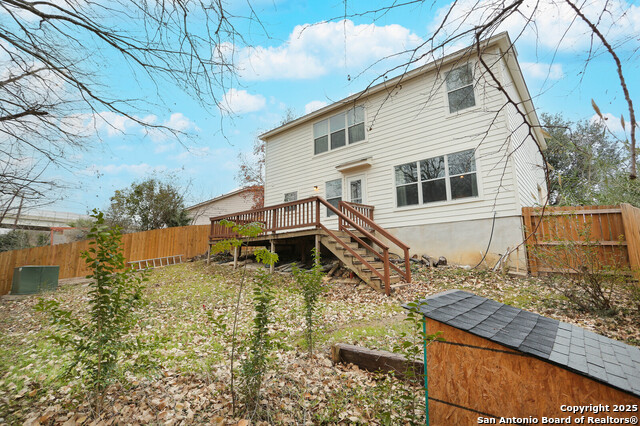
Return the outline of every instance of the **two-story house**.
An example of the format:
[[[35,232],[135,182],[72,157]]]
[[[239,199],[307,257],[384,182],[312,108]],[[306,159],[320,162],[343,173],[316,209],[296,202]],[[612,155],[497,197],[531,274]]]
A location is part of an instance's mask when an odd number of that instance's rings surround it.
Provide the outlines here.
[[[541,151],[546,147],[542,131],[519,65],[515,49],[506,32],[485,41],[482,46],[482,64],[475,47],[466,48],[306,115],[261,135],[266,144],[265,207],[319,195],[335,206],[342,200],[374,206],[375,222],[409,246],[412,255],[444,256],[452,263],[474,265],[484,259],[485,265],[492,266],[501,254],[523,243],[522,207],[542,204],[548,195]],[[321,208],[322,221],[328,228],[337,229],[337,216],[327,208]],[[524,266],[524,249],[510,255],[509,263]]]

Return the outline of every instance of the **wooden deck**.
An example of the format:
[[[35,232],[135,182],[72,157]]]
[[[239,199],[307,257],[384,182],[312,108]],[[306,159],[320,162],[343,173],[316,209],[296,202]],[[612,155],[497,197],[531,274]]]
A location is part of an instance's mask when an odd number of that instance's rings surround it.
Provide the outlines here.
[[[302,254],[306,254],[314,245],[318,250],[321,245],[331,252],[364,281],[372,287],[389,295],[392,289],[391,285],[400,281],[411,282],[409,247],[373,221],[374,206],[340,201],[337,208],[319,196],[306,199],[248,211],[212,218],[209,239],[211,244],[224,239],[238,238],[248,245],[269,245],[272,251],[276,251],[276,245],[297,244]],[[256,237],[242,238],[225,225],[225,221],[237,224],[260,223],[264,231]],[[322,223],[321,208],[326,208],[338,217],[338,229],[330,229]],[[403,265],[399,266],[390,261],[390,244],[404,260]]]

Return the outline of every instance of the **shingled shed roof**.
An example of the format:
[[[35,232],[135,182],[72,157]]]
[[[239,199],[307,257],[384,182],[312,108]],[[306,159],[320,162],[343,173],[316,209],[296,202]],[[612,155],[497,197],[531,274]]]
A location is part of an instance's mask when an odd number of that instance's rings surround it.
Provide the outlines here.
[[[427,317],[445,324],[454,327],[571,370],[640,397],[640,349],[586,330],[576,326],[529,312],[460,290],[450,290],[424,299],[427,304],[421,307],[421,312]]]

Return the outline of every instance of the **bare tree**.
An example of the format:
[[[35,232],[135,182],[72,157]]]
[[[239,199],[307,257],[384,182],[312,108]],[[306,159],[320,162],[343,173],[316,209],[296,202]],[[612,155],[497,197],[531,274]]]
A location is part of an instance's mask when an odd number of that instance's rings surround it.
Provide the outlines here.
[[[621,115],[621,122],[629,134],[628,144],[630,153],[629,178],[636,179],[636,129],[638,125],[624,70],[624,64],[620,51],[627,47],[630,51],[629,57],[633,58],[638,53],[637,44],[640,32],[620,34],[615,30],[622,19],[626,19],[632,5],[618,4],[612,1],[594,2],[567,0],[513,0],[509,1],[491,0],[453,0],[448,7],[437,11],[438,20],[431,31],[418,46],[394,54],[379,60],[356,77],[363,75],[365,71],[390,59],[397,63],[368,83],[367,89],[395,74],[403,74],[413,67],[432,59],[437,63],[439,58],[460,44],[469,46],[467,54],[477,56],[482,75],[507,98],[506,107],[514,108],[529,128],[529,137],[533,137],[531,125],[539,128],[539,124],[526,119],[523,106],[533,100],[529,99],[518,101],[511,98],[492,68],[496,61],[493,54],[486,55],[484,41],[509,27],[514,45],[518,40],[535,38],[540,44],[549,34],[539,34],[539,27],[548,16],[545,11],[552,9],[563,15],[563,25],[553,29],[559,36],[555,51],[572,42],[567,35],[571,31],[578,32],[581,38],[590,42],[584,54],[584,67],[585,71],[593,57],[605,55],[610,57],[616,69],[616,76],[607,77],[617,80],[626,105],[626,112]],[[436,3],[419,0],[408,0],[404,2],[392,2],[374,9],[361,10],[349,13],[345,0],[345,13],[327,20],[332,21],[355,18],[369,18],[374,22],[396,9],[422,7],[435,7]],[[630,118],[626,127],[624,114]],[[601,114],[594,102],[595,113]],[[431,93],[437,93],[438,88],[433,88]]]
[[[216,107],[224,89],[234,82],[233,56],[225,49],[230,45],[243,45],[244,39],[234,26],[241,19],[258,20],[252,9],[247,17],[234,16],[227,11],[220,0],[205,2],[112,0],[108,2],[97,2],[90,0],[58,0],[54,1],[0,0],[0,126],[0,204],[3,214],[17,206],[17,200],[40,201],[60,183],[43,177],[51,165],[69,167],[73,164],[68,159],[73,151],[85,148],[99,125],[112,125],[110,118],[120,116],[151,131],[163,131],[177,136],[179,131],[144,119],[149,104],[139,99],[131,99],[125,94],[116,92],[105,81],[113,61],[123,61],[131,75],[120,77],[134,79],[145,89],[149,87],[160,96],[165,85],[177,86],[193,95],[204,107]]]
[[[254,208],[259,208],[264,206],[264,192],[265,142],[259,138],[255,138],[251,156],[243,153],[238,155],[239,165],[239,170],[236,179],[243,187],[249,188],[248,196],[252,198]],[[295,120],[298,116],[293,108],[287,108],[279,124],[281,126]]]

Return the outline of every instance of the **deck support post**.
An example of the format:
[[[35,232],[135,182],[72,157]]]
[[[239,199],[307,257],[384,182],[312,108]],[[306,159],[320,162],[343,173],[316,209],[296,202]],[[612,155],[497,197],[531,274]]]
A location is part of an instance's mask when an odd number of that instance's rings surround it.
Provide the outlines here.
[[[234,270],[237,269],[238,265],[239,249],[239,247],[234,247],[233,258],[234,256],[233,264],[233,268]]]
[[[273,253],[275,253],[275,244],[273,239],[271,239],[270,244],[270,251]],[[274,263],[271,263],[270,266],[270,273],[272,274],[274,273],[274,269],[275,267]]]
[[[320,236],[321,235],[317,234],[315,236],[315,245],[316,255],[315,259],[316,265],[319,265],[320,261]]]

